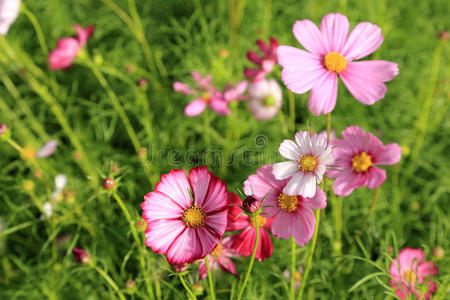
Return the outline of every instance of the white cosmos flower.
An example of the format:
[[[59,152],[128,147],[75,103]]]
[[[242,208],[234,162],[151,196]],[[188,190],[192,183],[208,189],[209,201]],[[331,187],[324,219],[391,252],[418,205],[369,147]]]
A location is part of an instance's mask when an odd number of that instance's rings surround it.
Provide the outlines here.
[[[43,219],[51,217],[53,212],[53,208],[51,203],[47,201],[48,202],[43,203],[43,209],[44,215],[41,217],[45,218]]]
[[[19,0],[0,0],[0,34],[2,35],[6,35],[11,25],[17,18],[19,13],[21,1]]]
[[[58,198],[62,193],[64,189],[67,184],[67,176],[64,174],[58,174],[55,178],[55,189],[52,193],[52,198],[53,200],[57,200]]]
[[[334,160],[331,147],[327,143],[327,139],[314,133],[311,135],[306,131],[300,131],[295,134],[295,142],[286,139],[281,144],[279,148],[279,152],[282,156],[290,161],[278,163],[273,166],[273,173],[276,179],[282,180],[290,178],[290,180],[283,190],[283,193],[289,195],[300,195],[304,197],[310,198],[314,196],[316,192],[316,184],[320,183],[328,165],[332,164]]]
[[[256,119],[261,120],[269,119],[275,116],[278,112],[282,104],[282,91],[280,86],[276,80],[271,79],[269,80],[265,79],[253,83],[249,89],[249,99],[248,106],[250,110]]]

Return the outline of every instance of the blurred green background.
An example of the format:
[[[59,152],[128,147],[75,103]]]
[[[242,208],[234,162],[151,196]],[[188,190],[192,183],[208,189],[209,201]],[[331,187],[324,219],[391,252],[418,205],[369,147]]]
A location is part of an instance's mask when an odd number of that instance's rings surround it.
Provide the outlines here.
[[[279,158],[275,152],[283,138],[293,138],[294,131],[288,126],[289,108],[285,89],[282,109],[290,132],[284,134],[278,118],[260,123],[252,117],[244,102],[236,104],[231,115],[222,118],[209,111],[195,119],[184,116],[183,108],[190,100],[172,90],[173,81],[190,82],[190,70],[212,74],[218,87],[243,79],[243,67],[251,67],[245,56],[258,38],[276,37],[281,44],[299,46],[291,31],[295,20],[309,19],[317,24],[328,12],[340,12],[348,16],[352,27],[364,20],[380,25],[385,38],[383,45],[367,59],[384,59],[398,63],[400,73],[388,86],[386,97],[371,107],[359,104],[340,83],[337,105],[332,114],[332,127],[338,134],[349,125],[357,125],[375,134],[385,143],[396,142],[404,148],[400,164],[388,168],[388,180],[382,185],[379,200],[357,244],[350,249],[350,243],[360,227],[374,192],[363,187],[342,200],[330,199],[322,217],[313,267],[306,289],[306,299],[387,299],[388,276],[370,275],[380,271],[371,262],[388,271],[391,256],[402,247],[424,248],[432,260],[431,250],[440,245],[449,254],[449,151],[450,121],[448,113],[450,91],[449,44],[437,38],[440,31],[450,28],[450,4],[443,0],[413,1],[176,1],[135,1],[115,0],[87,0],[69,1],[49,0],[45,1],[24,1],[27,8],[12,26],[0,50],[0,122],[8,124],[13,138],[20,146],[37,149],[49,139],[59,140],[58,149],[52,157],[40,161],[44,173],[37,179],[32,168],[8,143],[0,143],[0,299],[80,299],[117,298],[117,293],[93,268],[76,263],[71,253],[73,247],[83,248],[91,254],[97,267],[107,272],[127,298],[149,298],[144,283],[148,277],[154,286],[158,277],[161,299],[181,299],[186,297],[177,276],[170,276],[166,260],[135,243],[127,219],[112,195],[101,187],[101,178],[116,176],[118,193],[124,201],[133,223],[140,219],[142,198],[158,182],[160,175],[174,168],[187,169],[210,162],[209,169],[226,181],[231,192],[242,188],[243,181],[262,164],[275,162]],[[246,299],[286,299],[288,282],[282,275],[289,266],[290,241],[274,240],[274,254],[270,259],[256,263],[245,294]],[[95,25],[95,32],[86,49],[90,56],[66,71],[49,72],[47,57],[32,21],[37,21],[43,31],[42,42],[51,51],[60,37],[74,35],[73,24]],[[307,109],[307,94],[295,96],[295,131],[311,128],[316,131],[325,130],[326,116],[313,117]],[[53,179],[59,172],[69,176],[65,196],[54,205],[52,218],[41,218],[43,204],[53,188]],[[235,295],[238,282],[232,275],[216,273],[216,287],[220,300]],[[117,99],[124,109],[144,151],[133,145],[111,98]],[[440,270],[438,297],[447,298],[449,260],[446,254],[437,264]],[[213,150],[223,154],[222,163],[206,159],[204,153]],[[190,284],[198,283],[198,268],[194,264],[187,279]],[[297,247],[297,264],[303,265],[307,248]],[[240,273],[245,273],[248,257],[235,260]],[[99,82],[94,69],[103,74],[106,82]],[[82,159],[72,136],[84,150]],[[139,253],[145,258],[145,269],[140,266]],[[134,290],[126,286],[129,279],[136,283]],[[207,283],[200,283],[205,290],[201,297],[207,297]],[[142,78],[148,82],[144,87],[137,85]],[[198,156],[185,156],[193,150]],[[388,246],[394,247],[394,253],[388,253]],[[348,250],[351,256],[342,257]],[[66,128],[60,123],[67,120]]]

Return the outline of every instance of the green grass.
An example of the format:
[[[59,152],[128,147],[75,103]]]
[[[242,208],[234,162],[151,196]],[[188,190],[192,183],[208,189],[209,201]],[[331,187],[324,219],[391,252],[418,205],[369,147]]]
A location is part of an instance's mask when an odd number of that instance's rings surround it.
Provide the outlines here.
[[[348,125],[358,125],[378,136],[385,143],[398,142],[404,149],[401,163],[387,168],[388,179],[381,187],[380,196],[362,235],[350,250],[350,245],[370,205],[373,191],[363,187],[342,200],[342,251],[349,256],[338,255],[336,216],[337,200],[330,198],[322,215],[315,255],[305,291],[305,299],[392,299],[387,273],[390,263],[388,246],[394,246],[394,253],[405,247],[426,249],[430,260],[433,247],[441,246],[447,255],[436,263],[439,268],[437,300],[448,298],[450,222],[448,216],[450,177],[448,165],[450,126],[448,111],[450,92],[449,44],[436,38],[439,31],[450,28],[448,2],[443,0],[416,1],[246,1],[241,22],[237,25],[239,12],[230,10],[229,1],[136,1],[148,49],[135,22],[131,28],[105,3],[114,3],[129,16],[134,16],[126,1],[67,1],[49,0],[45,1],[24,1],[39,22],[45,37],[45,46],[51,51],[60,37],[73,35],[73,23],[95,24],[96,30],[86,49],[92,61],[84,60],[67,71],[49,72],[46,63],[47,59],[30,20],[22,13],[0,45],[0,123],[7,123],[16,142],[36,149],[52,137],[59,141],[58,150],[52,157],[38,161],[44,171],[40,180],[33,176],[34,170],[8,143],[1,143],[0,170],[0,215],[4,223],[0,238],[0,299],[118,299],[118,294],[94,268],[76,263],[71,253],[73,247],[82,247],[90,253],[96,266],[108,274],[127,298],[148,298],[146,279],[153,285],[158,277],[161,299],[181,299],[187,297],[177,276],[172,276],[165,259],[136,244],[126,216],[112,195],[101,188],[101,179],[109,175],[116,175],[117,191],[135,223],[141,216],[140,204],[162,175],[173,168],[189,168],[209,162],[208,168],[226,181],[231,192],[242,188],[244,180],[262,164],[278,161],[276,150],[283,138],[293,138],[293,131],[284,136],[278,118],[263,123],[253,119],[244,103],[238,103],[229,117],[219,117],[211,112],[196,118],[186,118],[182,112],[189,99],[172,91],[172,81],[187,81],[191,70],[212,74],[218,87],[242,79],[242,69],[251,66],[245,56],[247,49],[255,49],[254,40],[274,36],[283,44],[298,46],[291,31],[294,20],[311,19],[317,24],[326,13],[338,11],[347,15],[352,27],[362,21],[370,21],[381,26],[385,38],[381,48],[368,58],[398,62],[400,73],[388,86],[387,97],[372,106],[361,105],[340,85],[337,107],[332,114],[332,128],[339,133]],[[281,274],[290,267],[290,241],[274,239],[273,257],[255,265],[244,295],[244,299],[288,299],[288,283]],[[68,190],[76,193],[72,201],[58,201],[52,218],[42,219],[39,207],[47,200],[57,173],[68,174]],[[295,95],[295,130],[305,130],[308,124],[315,132],[325,129],[327,116],[313,117],[307,109],[307,95]],[[216,272],[216,298],[227,299],[238,292],[238,282],[233,276]],[[122,120],[110,100],[116,97],[122,105],[141,146],[148,154],[138,157]],[[198,282],[198,268],[194,263],[185,279],[189,285]],[[304,264],[309,250],[297,246],[297,267]],[[93,64],[107,80],[107,90],[100,84],[92,70]],[[225,161],[215,161],[213,152],[208,159],[202,154],[211,150],[223,152]],[[284,88],[283,111],[287,122],[289,118],[288,92]],[[245,274],[248,258],[237,258],[238,273]],[[22,185],[27,180],[34,181],[35,189],[28,193]],[[73,158],[77,147],[85,149],[81,162]],[[140,88],[135,83],[142,78],[148,79],[148,88]],[[132,278],[136,283],[136,290],[127,289],[126,282]],[[111,165],[116,163],[121,169],[119,174],[112,174]],[[203,297],[208,297],[208,286],[205,280],[199,283],[204,287]],[[224,49],[228,51],[228,58],[218,55]],[[129,65],[134,65],[134,72],[126,72]],[[230,31],[230,14],[235,25]],[[61,120],[67,120],[67,127],[62,126]]]

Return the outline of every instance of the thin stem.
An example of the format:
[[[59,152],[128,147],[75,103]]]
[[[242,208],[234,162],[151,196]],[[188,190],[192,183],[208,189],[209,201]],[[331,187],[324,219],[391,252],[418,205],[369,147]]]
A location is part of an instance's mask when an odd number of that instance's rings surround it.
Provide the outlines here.
[[[289,106],[290,112],[290,128],[291,132],[294,132],[295,130],[295,101],[293,93],[289,90],[288,91]]]
[[[334,249],[336,255],[339,256],[343,253],[341,251],[342,247],[342,240],[341,242],[342,236],[342,198],[340,197],[336,197],[336,195],[332,192],[329,194],[331,195],[332,211],[335,231],[335,235],[333,243],[333,251]]]
[[[209,130],[210,124],[209,111],[207,110],[206,109],[203,116],[204,136],[205,143],[208,149],[212,148],[211,147],[211,142]]]
[[[207,270],[207,274],[209,283],[210,289],[211,298],[214,300],[216,299],[214,287],[214,283],[213,281],[212,274],[209,263],[208,255],[206,256],[205,257],[205,262]]]
[[[184,280],[183,276],[182,274],[178,274],[181,282],[187,292],[192,298],[193,299],[197,299],[195,295],[190,288],[189,288]]]
[[[295,298],[295,277],[294,275],[296,271],[296,242],[294,238],[295,237],[291,237],[291,257],[290,284],[290,294],[289,299],[294,300]]]
[[[304,275],[301,281],[301,284],[297,299],[300,300],[303,298],[303,295],[307,280],[309,273],[312,267],[312,261],[315,249],[318,233],[320,221],[320,210],[315,210],[314,212],[316,220],[316,225],[314,230],[314,234],[312,239],[310,251],[309,251],[306,264],[305,269]]]
[[[327,137],[327,141],[329,144],[330,140],[331,124],[331,112],[327,114],[327,123],[326,127]]]
[[[32,12],[28,9],[24,3],[23,3],[21,8],[24,13],[29,19],[33,26],[36,32],[40,46],[45,57],[49,56],[48,55],[48,49],[46,45],[45,38],[41,27],[37,19]]]
[[[250,261],[245,278],[238,294],[238,295],[237,299],[240,300],[241,299],[246,286],[251,273],[257,250],[258,246],[259,240],[260,231],[257,217],[252,217],[255,223],[256,233],[254,248],[251,256]]]
[[[146,268],[145,257],[143,256],[142,249],[142,242],[138,235],[135,223],[131,217],[131,216],[128,210],[124,204],[122,200],[117,194],[118,193],[113,192],[113,196],[122,210],[128,222],[132,232],[132,234],[134,238],[138,248],[140,265],[143,273],[146,274]],[[150,299],[154,299],[154,293],[150,282],[148,276],[144,276],[147,291],[150,297]],[[154,271],[153,267],[152,270]]]
[[[117,285],[111,277],[104,271],[97,266],[95,265],[93,265],[93,267],[108,283],[118,295],[121,300],[126,300],[125,296],[123,294],[120,290]]]
[[[286,137],[288,136],[288,130],[287,128],[285,119],[284,114],[280,108],[279,114],[278,112],[279,118],[279,119],[283,135]]]
[[[374,193],[371,204],[368,211],[363,220],[363,222],[360,229],[359,229],[357,233],[354,237],[347,252],[349,254],[356,241],[362,234],[366,225],[367,222],[370,216],[373,211],[379,195],[380,189],[380,187],[377,187],[374,192]]]

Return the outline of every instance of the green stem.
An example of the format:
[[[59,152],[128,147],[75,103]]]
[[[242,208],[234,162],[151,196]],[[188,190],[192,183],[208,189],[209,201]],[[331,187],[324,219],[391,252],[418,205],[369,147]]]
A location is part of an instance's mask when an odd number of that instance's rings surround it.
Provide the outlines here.
[[[113,192],[113,195],[124,214],[128,222],[133,236],[136,244],[138,248],[139,256],[139,260],[142,271],[144,275],[144,279],[146,286],[147,291],[149,295],[150,299],[155,299],[154,293],[149,278],[145,275],[147,272],[146,267],[145,258],[142,251],[142,242],[138,235],[135,223],[132,218],[128,210],[122,200],[117,194],[118,193]],[[151,269],[154,271],[154,268]]]
[[[24,3],[23,3],[21,7],[21,8],[24,13],[29,19],[33,26],[36,32],[40,46],[45,57],[49,56],[48,55],[48,49],[46,45],[45,38],[41,27],[37,19],[32,12],[28,9]]]
[[[305,269],[304,275],[301,281],[301,284],[299,292],[297,298],[299,300],[303,299],[303,295],[309,273],[312,267],[312,261],[315,249],[318,233],[320,221],[320,210],[315,210],[314,212],[316,220],[316,225],[314,230],[314,234],[312,239],[310,251],[309,251],[306,264]]]
[[[178,274],[181,282],[187,292],[192,298],[193,299],[197,299],[195,295],[190,288],[189,288],[184,280],[183,276],[182,274]]]
[[[327,137],[327,141],[329,144],[330,140],[331,124],[331,112],[327,114],[327,123],[326,127]]]
[[[333,249],[335,252],[336,256],[340,256],[342,253],[341,248],[342,250],[342,198],[340,197],[336,197],[336,195],[331,191],[330,196],[331,194],[332,211],[335,231],[335,235],[333,243]]]
[[[295,298],[295,277],[294,275],[296,271],[296,242],[294,237],[292,235],[291,240],[291,257],[290,284],[290,294],[289,299],[294,300]]]
[[[289,133],[288,134],[288,130],[287,128],[285,119],[284,114],[280,108],[280,110],[278,114],[281,127],[283,135],[286,137],[287,137]]]
[[[132,143],[137,154],[141,148],[139,141],[130,121],[117,96],[114,92],[110,87],[107,81],[96,65],[90,61],[89,66],[99,82],[105,90],[107,92],[108,96],[112,103],[115,110],[118,114],[122,121],[124,125]]]
[[[111,277],[104,271],[97,266],[95,265],[93,265],[93,267],[108,283],[118,295],[121,300],[126,300],[125,296],[123,294],[120,290],[117,285]]]
[[[254,248],[251,256],[250,261],[244,280],[242,285],[239,291],[237,299],[239,300],[241,299],[246,286],[250,276],[253,266],[258,246],[259,240],[260,230],[257,217],[252,217],[255,223],[256,233]]]
[[[206,265],[208,278],[210,289],[211,298],[214,300],[216,299],[214,287],[214,283],[213,281],[212,274],[209,263],[208,256],[208,254],[205,258],[205,263]]]
[[[293,134],[295,130],[295,101],[293,93],[289,90],[288,91],[289,106],[290,114],[290,129]]]

